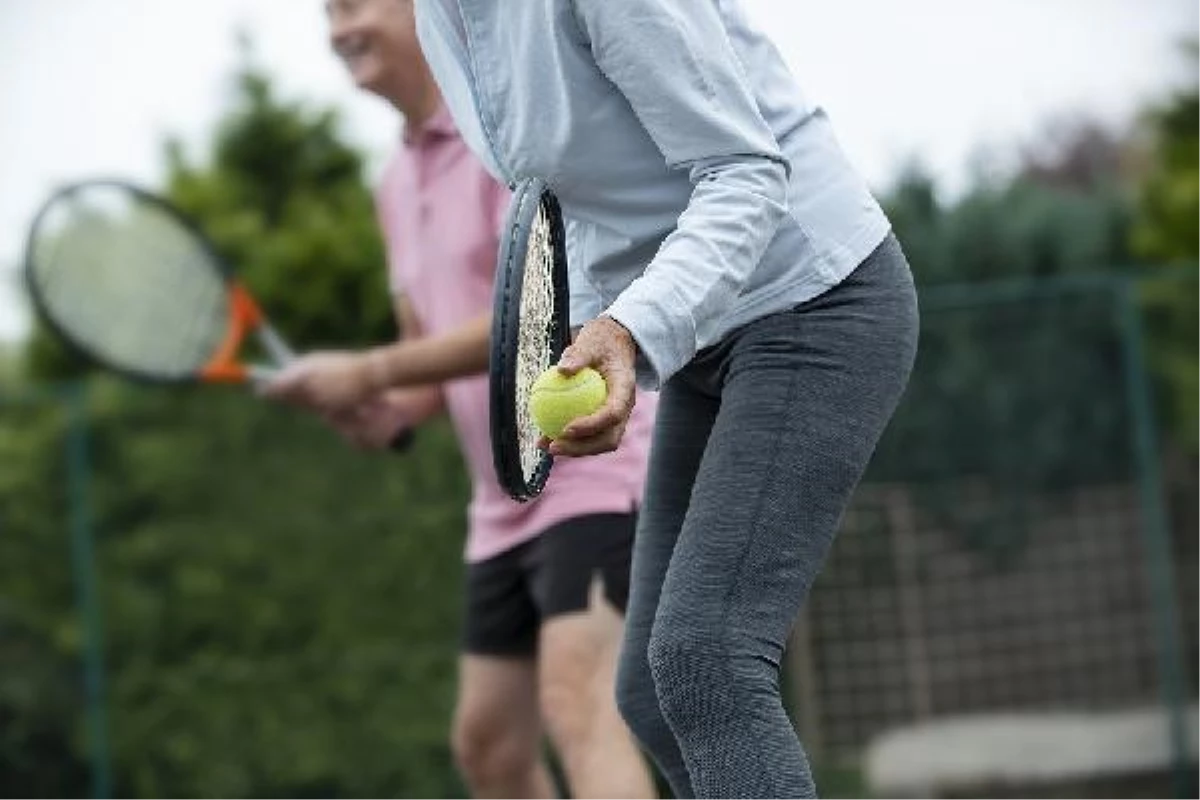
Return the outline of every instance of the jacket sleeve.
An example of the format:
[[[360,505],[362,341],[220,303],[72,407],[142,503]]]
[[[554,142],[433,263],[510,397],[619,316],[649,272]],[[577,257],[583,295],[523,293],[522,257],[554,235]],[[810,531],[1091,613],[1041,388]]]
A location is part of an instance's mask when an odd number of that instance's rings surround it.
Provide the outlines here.
[[[717,0],[574,0],[575,19],[600,71],[619,89],[671,168],[687,171],[693,188],[688,205],[644,273],[627,287],[605,312],[629,329],[637,342],[652,384],[657,386],[688,362],[742,290],[788,212],[789,164],[762,116],[719,12]]]

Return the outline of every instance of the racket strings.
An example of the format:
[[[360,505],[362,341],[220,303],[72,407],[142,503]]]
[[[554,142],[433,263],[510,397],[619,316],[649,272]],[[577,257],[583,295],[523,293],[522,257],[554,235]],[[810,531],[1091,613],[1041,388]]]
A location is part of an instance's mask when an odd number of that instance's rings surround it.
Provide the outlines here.
[[[542,465],[544,453],[536,446],[541,434],[529,411],[530,390],[534,382],[543,371],[552,365],[555,329],[554,320],[555,303],[554,286],[554,254],[550,223],[544,208],[539,208],[530,233],[523,276],[516,367],[516,403],[518,434],[521,468],[528,481]]]
[[[32,274],[49,313],[75,340],[116,366],[160,374],[187,375],[205,364],[224,338],[229,312],[224,281],[205,250],[185,227],[152,204],[125,196],[118,190],[93,188],[62,200],[38,231]]]

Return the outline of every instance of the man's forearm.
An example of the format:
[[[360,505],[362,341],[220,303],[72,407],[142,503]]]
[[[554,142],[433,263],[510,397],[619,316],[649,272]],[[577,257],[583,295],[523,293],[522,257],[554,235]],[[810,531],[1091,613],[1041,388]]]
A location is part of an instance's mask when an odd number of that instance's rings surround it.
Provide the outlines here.
[[[454,330],[438,335],[404,340],[369,351],[372,383],[379,389],[437,383],[484,373],[488,366],[491,317],[488,313],[467,322]]]

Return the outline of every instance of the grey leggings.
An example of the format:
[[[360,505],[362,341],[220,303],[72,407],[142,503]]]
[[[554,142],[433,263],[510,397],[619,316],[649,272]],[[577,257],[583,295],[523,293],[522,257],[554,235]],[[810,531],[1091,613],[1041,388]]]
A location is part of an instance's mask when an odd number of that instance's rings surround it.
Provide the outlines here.
[[[780,700],[779,668],[786,638],[824,560],[848,501],[905,387],[915,355],[918,323],[916,297],[908,265],[897,241],[890,237],[843,283],[814,300],[747,325],[701,353],[662,388],[644,507],[635,539],[631,592],[617,685],[617,702],[629,726],[681,797],[816,797],[805,754]]]

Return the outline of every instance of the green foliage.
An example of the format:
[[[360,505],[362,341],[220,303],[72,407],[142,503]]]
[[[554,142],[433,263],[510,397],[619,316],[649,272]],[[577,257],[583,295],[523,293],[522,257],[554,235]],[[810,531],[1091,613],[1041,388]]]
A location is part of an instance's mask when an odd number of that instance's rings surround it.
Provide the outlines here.
[[[1200,215],[1200,92],[1194,82],[1189,88],[1177,92],[1169,101],[1148,113],[1153,153],[1150,171],[1141,188],[1138,218],[1134,234],[1134,246],[1139,256],[1156,261],[1196,261],[1200,256],[1200,234],[1198,230]],[[1196,48],[1194,44],[1188,48],[1191,71],[1195,76]]]
[[[383,266],[385,261],[370,193],[363,183],[361,156],[338,138],[336,114],[278,100],[266,76],[249,69],[240,76],[238,102],[220,125],[206,163],[192,164],[178,143],[168,143],[168,197],[197,220],[215,244],[219,253],[234,266],[287,337],[310,346],[378,342],[395,336]]]
[[[411,460],[356,455],[312,422],[274,411],[243,397],[182,394],[169,400],[173,413],[164,420],[157,398],[128,402],[101,423],[106,435],[96,444],[96,473],[123,477],[117,492],[96,497],[106,538],[103,550],[106,582],[113,695],[114,754],[134,795],[163,796],[182,786],[201,796],[447,794],[457,788],[447,762],[446,727],[453,695],[458,581],[466,484],[448,428],[427,432]]]
[[[464,793],[451,764],[448,733],[455,686],[463,538],[469,487],[451,427],[441,421],[422,431],[415,451],[406,458],[353,451],[314,419],[261,402],[240,390],[147,387],[92,375],[89,424],[92,448],[90,507],[94,522],[105,626],[111,749],[118,794],[125,796],[455,796]],[[250,70],[241,75],[236,99],[204,157],[191,161],[177,144],[167,146],[167,194],[196,220],[250,285],[278,326],[299,347],[352,345],[394,337],[380,240],[359,154],[339,139],[335,115],[278,99],[265,76]],[[88,791],[79,672],[82,640],[68,566],[67,513],[80,498],[68,496],[63,476],[64,430],[60,412],[52,402],[28,411],[0,405],[0,732],[0,794],[68,797]],[[39,331],[26,353],[37,378],[86,376],[83,366]]]
[[[120,794],[132,796],[437,796],[459,793],[445,740],[454,691],[462,517],[468,488],[448,425],[427,429],[411,459],[355,454],[312,421],[276,411],[236,392],[150,392],[102,380],[92,386],[92,497],[106,625],[111,740]],[[78,731],[62,732],[63,720],[80,720],[77,672],[81,639],[67,570],[64,511],[69,507],[63,477],[63,428],[60,415],[49,406],[37,413],[5,409],[5,456],[0,462],[0,508],[6,509],[0,564],[6,649],[0,708],[20,719],[0,752],[5,760],[34,759],[48,727],[53,745],[80,762]],[[47,783],[58,765],[45,762],[16,793],[73,794],[80,788]]]
[[[17,347],[0,343],[0,386],[15,386],[23,377],[24,371],[22,361],[22,354]]]
[[[0,730],[0,796],[70,797],[82,794],[87,788],[86,766],[76,733],[81,730],[82,687],[79,677],[79,628],[72,611],[72,588],[68,566],[68,509],[63,441],[66,421],[58,403],[16,405],[12,396],[6,392],[0,420]]]
[[[178,141],[167,142],[164,155],[168,167],[165,194],[197,223],[262,304],[274,323],[297,347],[348,346],[390,339],[396,335],[383,265],[385,261],[370,191],[364,182],[362,157],[339,137],[337,116],[332,112],[278,99],[267,76],[248,68],[239,75],[233,105],[215,133],[211,146],[199,161],[190,159]],[[31,374],[47,381],[87,374],[89,367],[39,326],[28,349]]]
[[[1048,517],[1046,501],[1087,487],[1119,485],[1129,480],[1133,454],[1130,449],[1131,412],[1127,400],[1116,285],[1097,282],[1078,284],[1012,284],[964,290],[930,288],[922,294],[922,346],[902,406],[879,445],[866,479],[868,483],[902,487],[920,514],[920,527],[946,531],[958,546],[995,570],[1016,567],[1025,552],[1031,522]],[[884,549],[881,564],[891,566],[894,555],[886,526],[874,531]]]
[[[1127,273],[1134,258],[1135,225],[1142,225],[1134,140],[1111,135],[1087,123],[1073,126],[1050,149],[1033,154],[1007,179],[981,183],[953,203],[940,203],[932,181],[917,168],[907,172],[885,203],[921,286],[923,313],[920,354],[905,400],[872,465],[868,481],[910,485],[925,517],[957,533],[963,546],[1003,566],[1021,550],[1020,534],[1041,512],[1034,499],[1066,487],[1119,482],[1128,478],[1130,411],[1126,403],[1123,343],[1115,292],[1088,276]],[[1196,285],[1175,279],[1145,283],[1150,358],[1159,366],[1157,395],[1175,398],[1178,413],[1166,419],[1174,442],[1195,442]],[[1153,302],[1158,292],[1189,313],[1168,313]],[[967,502],[972,491],[997,502]],[[1165,258],[1142,251],[1141,258]]]
[[[178,144],[168,146],[169,196],[186,211],[197,217],[223,256],[235,266],[287,336],[310,345],[376,342],[396,335],[384,273],[384,256],[371,198],[362,181],[362,157],[338,138],[336,115],[280,101],[263,75],[252,71],[241,74],[239,101],[218,130],[208,164],[191,164]]]
[[[917,169],[906,174],[884,202],[920,285],[1034,278],[1099,271],[1126,263],[1129,257],[1128,238],[1132,212],[1130,192],[1114,179],[1087,188],[1056,186],[1021,177],[1000,185],[982,185],[948,207],[938,203],[932,180]]]
[[[1134,252],[1141,258],[1154,263],[1185,263],[1195,275],[1196,263],[1200,258],[1200,92],[1194,84],[1148,115],[1153,146],[1151,171],[1142,185],[1133,235]],[[1144,294],[1151,345],[1149,358],[1160,387],[1160,403],[1167,421],[1193,455],[1200,449],[1197,410],[1200,399],[1200,362],[1198,350],[1200,307],[1196,283],[1181,285],[1174,281],[1151,281]],[[1195,75],[1196,48],[1189,47],[1189,60]]]

